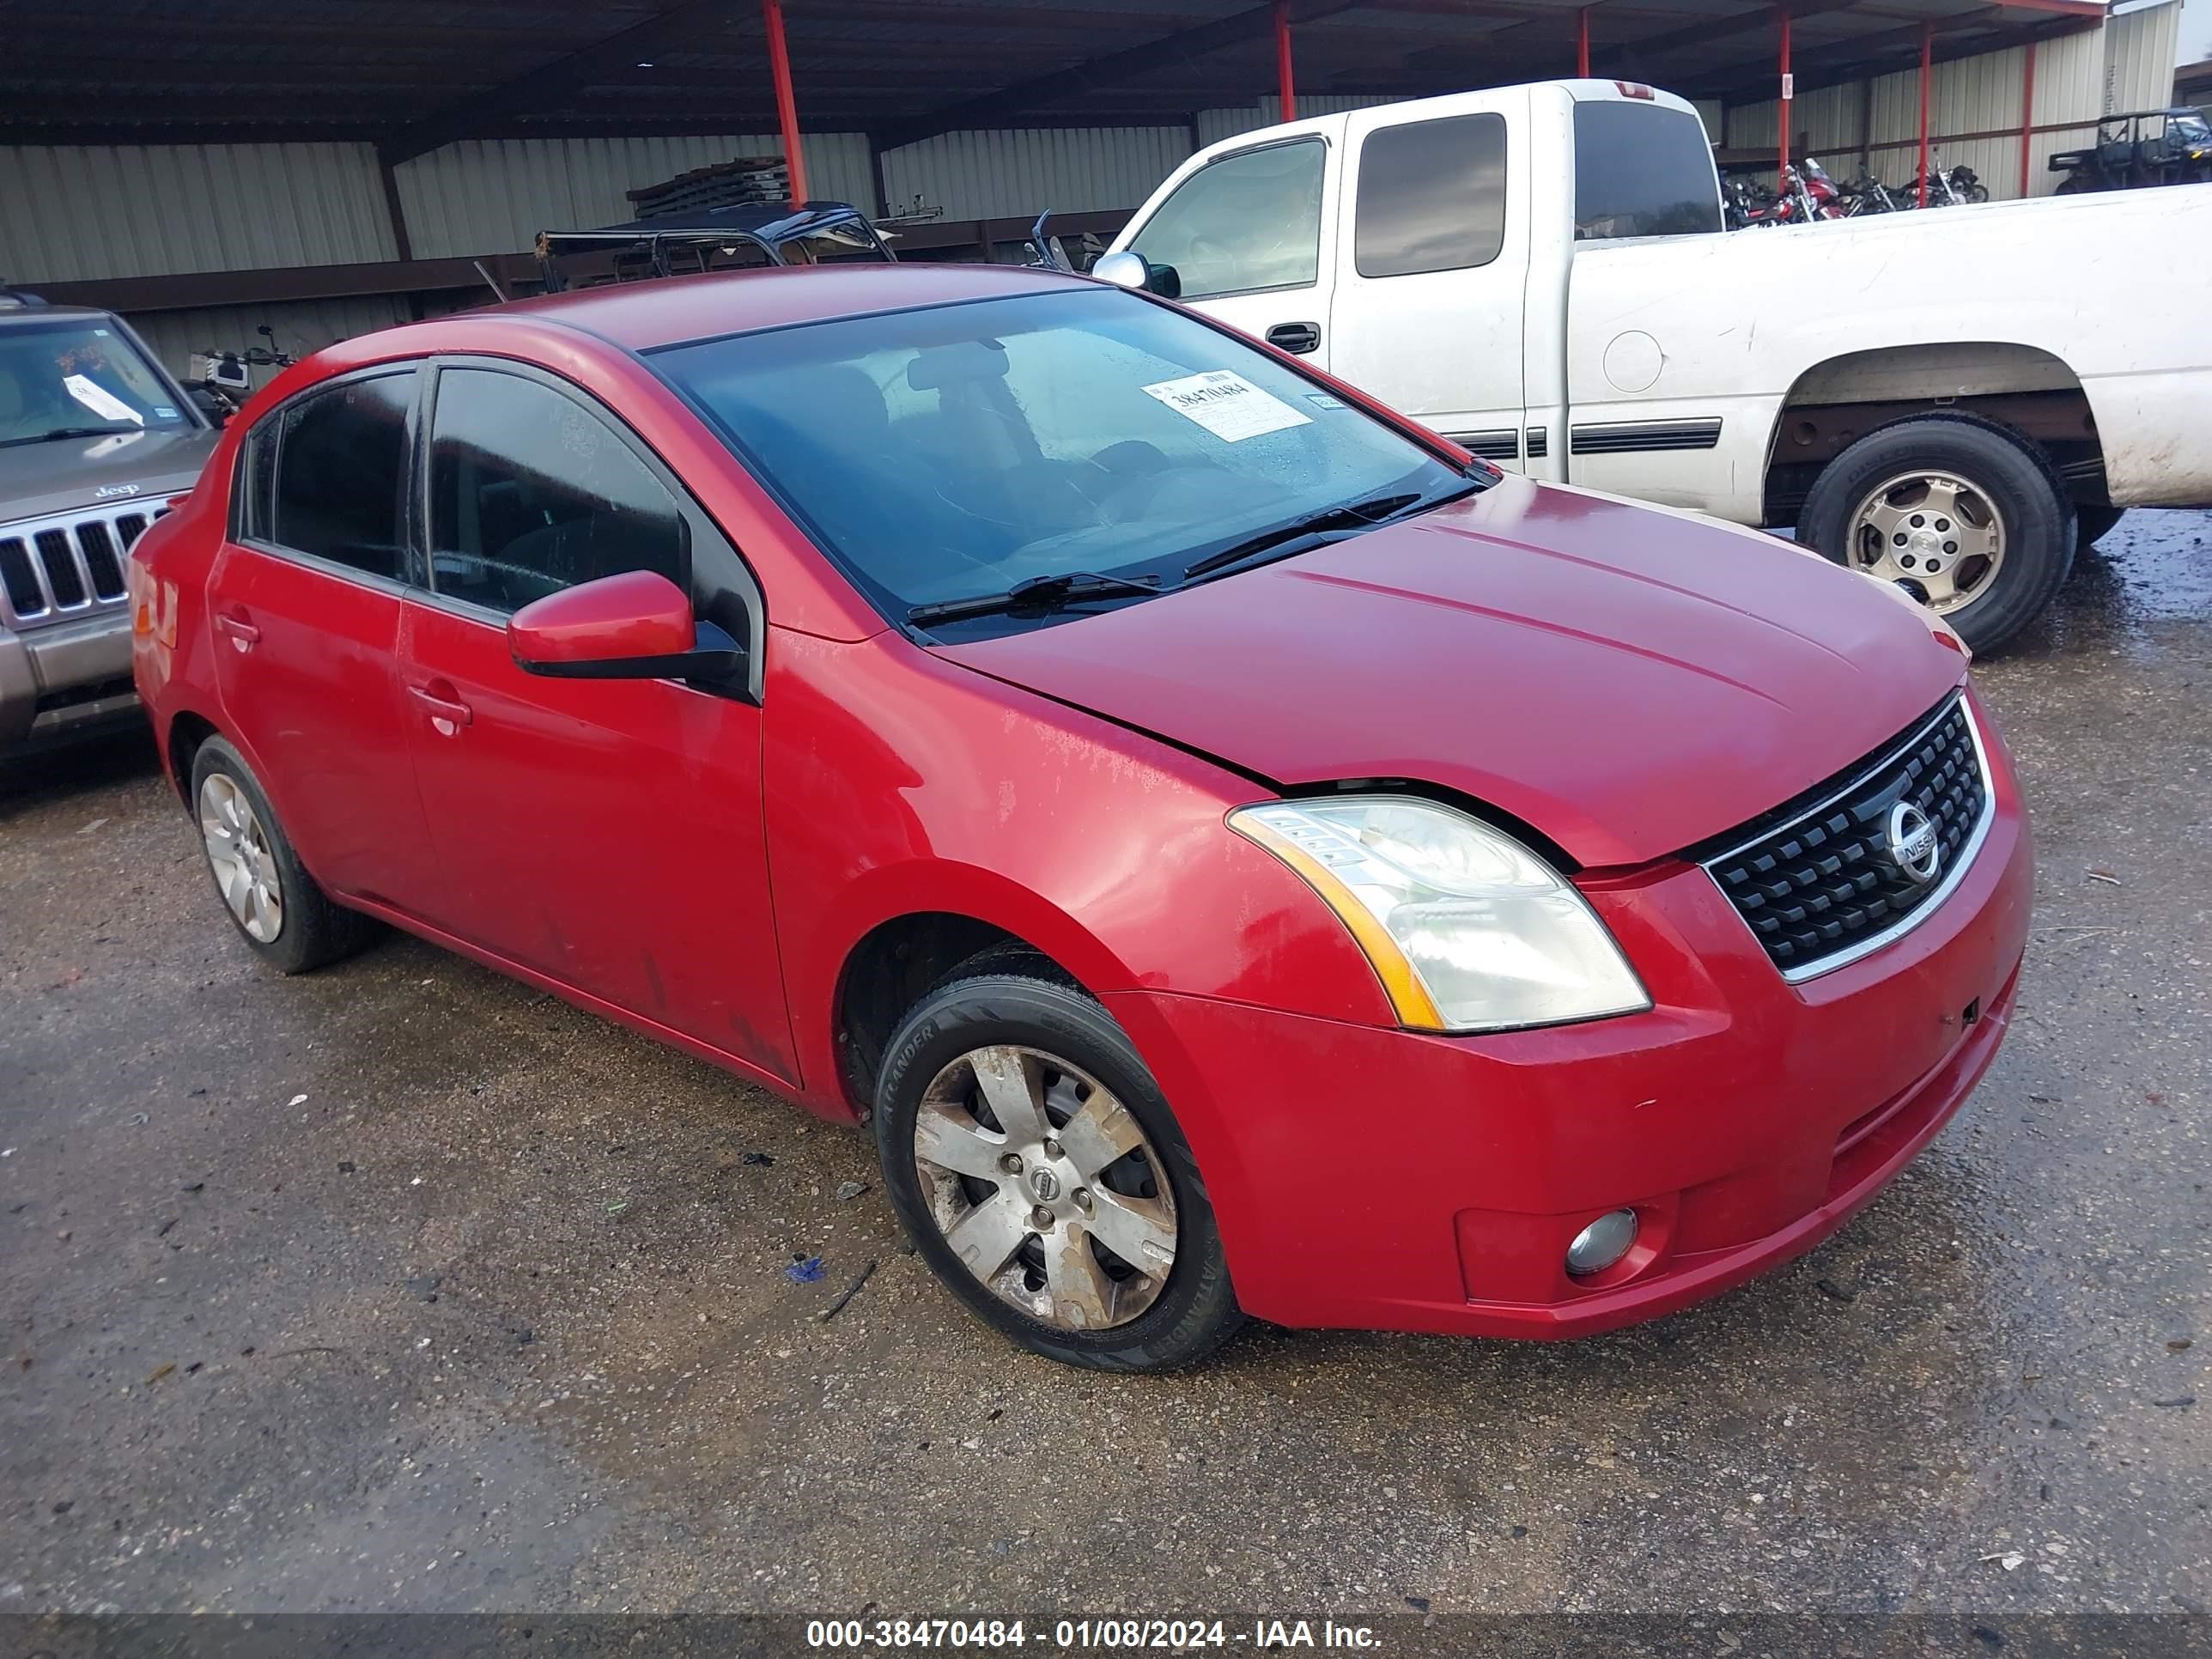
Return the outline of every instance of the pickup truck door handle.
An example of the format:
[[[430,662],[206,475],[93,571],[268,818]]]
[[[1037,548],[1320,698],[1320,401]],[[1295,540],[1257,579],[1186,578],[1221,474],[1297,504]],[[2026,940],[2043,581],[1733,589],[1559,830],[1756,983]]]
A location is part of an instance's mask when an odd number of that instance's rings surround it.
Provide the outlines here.
[[[457,736],[460,728],[472,723],[472,709],[464,702],[460,701],[450,685],[441,680],[427,686],[411,684],[408,689],[410,696],[425,709],[434,729],[447,737]]]
[[[213,618],[214,626],[218,633],[228,638],[236,650],[241,653],[249,652],[260,638],[259,629],[241,617],[218,613]]]
[[[1319,325],[1310,322],[1289,322],[1277,325],[1268,329],[1265,337],[1269,343],[1291,354],[1303,355],[1310,354],[1317,349],[1322,337]]]

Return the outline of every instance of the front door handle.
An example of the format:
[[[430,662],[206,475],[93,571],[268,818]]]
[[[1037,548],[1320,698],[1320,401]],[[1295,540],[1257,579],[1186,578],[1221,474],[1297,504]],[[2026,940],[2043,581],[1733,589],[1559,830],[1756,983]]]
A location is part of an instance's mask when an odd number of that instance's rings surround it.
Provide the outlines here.
[[[259,629],[241,617],[217,613],[213,619],[216,631],[229,639],[236,650],[241,653],[250,651],[261,637]]]
[[[459,729],[472,723],[472,708],[452,693],[452,688],[441,682],[434,686],[409,686],[409,693],[426,711],[434,729],[447,737],[458,735]]]
[[[1310,322],[1289,322],[1277,325],[1268,329],[1265,337],[1267,343],[1285,351],[1297,355],[1310,354],[1318,349],[1322,337],[1319,325]]]

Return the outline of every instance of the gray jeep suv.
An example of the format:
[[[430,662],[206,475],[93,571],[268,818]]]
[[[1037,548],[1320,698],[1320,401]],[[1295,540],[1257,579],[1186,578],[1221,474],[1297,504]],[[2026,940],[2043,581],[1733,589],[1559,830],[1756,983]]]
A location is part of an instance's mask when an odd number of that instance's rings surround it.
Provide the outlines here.
[[[125,568],[131,544],[175,497],[190,490],[217,438],[212,423],[121,319],[103,311],[46,305],[27,295],[0,288],[0,758],[12,757],[140,718],[132,682]]]

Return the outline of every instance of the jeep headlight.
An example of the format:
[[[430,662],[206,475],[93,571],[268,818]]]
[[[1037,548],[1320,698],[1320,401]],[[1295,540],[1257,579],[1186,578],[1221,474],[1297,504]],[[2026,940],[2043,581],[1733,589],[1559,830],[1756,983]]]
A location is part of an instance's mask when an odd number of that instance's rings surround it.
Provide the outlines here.
[[[1386,796],[1344,796],[1327,799],[1270,802],[1230,813],[1229,826],[1277,856],[1303,877],[1341,917],[1373,964],[1404,1026],[1461,1033],[1541,1025],[1646,1010],[1651,1000],[1613,939],[1575,887],[1514,839],[1462,811],[1416,799]]]

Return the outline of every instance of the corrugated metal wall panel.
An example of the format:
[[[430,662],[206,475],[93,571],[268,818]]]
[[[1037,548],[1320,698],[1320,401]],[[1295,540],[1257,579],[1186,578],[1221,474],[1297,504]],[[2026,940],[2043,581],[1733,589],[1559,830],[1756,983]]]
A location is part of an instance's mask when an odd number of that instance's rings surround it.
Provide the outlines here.
[[[1201,148],[1241,134],[1276,124],[1279,120],[1280,100],[1271,94],[1249,106],[1200,110],[1196,116]],[[1374,106],[1398,100],[1379,96],[1334,95],[1296,98],[1294,112],[1301,118]]]
[[[276,144],[125,146],[16,146],[0,153],[0,273],[20,283],[101,278],[213,270],[374,261],[396,258],[373,149],[364,143],[283,143]]]
[[[2172,101],[2182,8],[2177,0],[2116,15],[2106,25],[2108,111],[2123,112],[2163,107]]]
[[[260,307],[229,307],[137,314],[128,319],[168,368],[181,377],[187,373],[190,357],[194,352],[241,350],[267,343],[256,331],[264,324],[273,329],[279,348],[300,356],[333,342],[410,320],[404,301],[393,297],[363,297]],[[273,375],[275,370],[256,370],[257,386]]]
[[[744,155],[781,155],[781,139],[773,134],[731,136],[463,141],[401,165],[395,173],[414,251],[418,258],[528,250],[538,231],[551,228],[581,228],[621,222],[634,216],[625,191],[665,180],[690,169]],[[802,135],[810,193],[821,198],[847,200],[873,211],[874,189],[866,137],[855,132]]]
[[[1180,126],[1037,129],[951,132],[882,155],[885,189],[894,206],[906,206],[918,196],[953,220],[1034,215],[1046,208],[1069,212],[1133,208],[1192,150],[1188,129]]]

